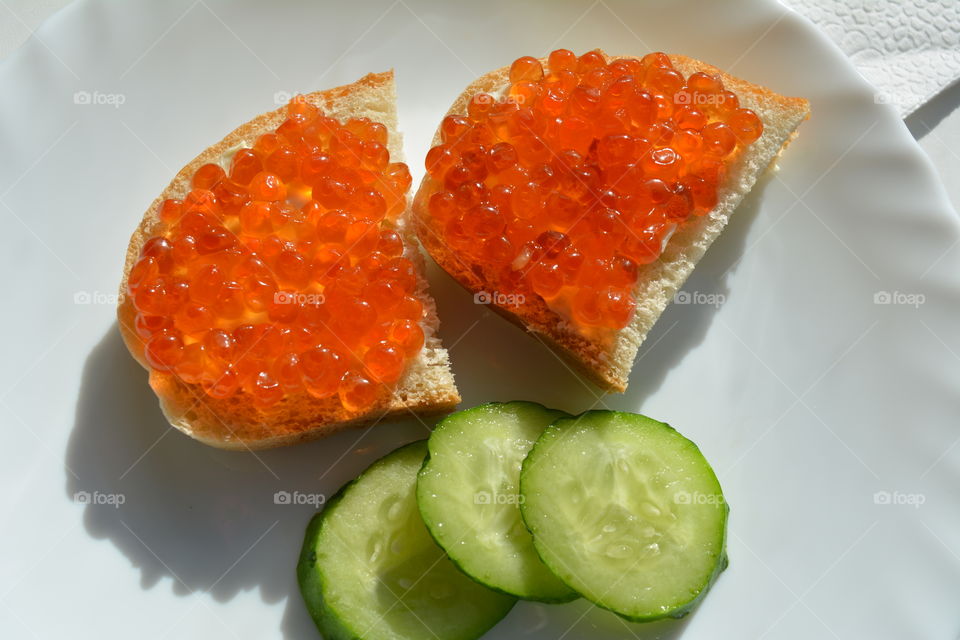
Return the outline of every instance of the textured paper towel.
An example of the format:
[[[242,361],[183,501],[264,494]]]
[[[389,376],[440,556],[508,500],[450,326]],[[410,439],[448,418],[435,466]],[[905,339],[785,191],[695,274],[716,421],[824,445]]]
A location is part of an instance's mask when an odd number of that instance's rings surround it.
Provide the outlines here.
[[[960,77],[960,0],[825,0],[780,0],[785,4],[818,25],[851,59],[860,71],[878,90],[877,100],[892,103],[905,117]]]

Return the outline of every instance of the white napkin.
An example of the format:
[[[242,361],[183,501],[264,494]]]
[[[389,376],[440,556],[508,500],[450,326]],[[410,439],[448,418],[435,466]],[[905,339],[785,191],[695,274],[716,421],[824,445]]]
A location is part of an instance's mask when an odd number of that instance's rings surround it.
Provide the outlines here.
[[[786,5],[809,19],[818,26],[849,56],[863,76],[877,88],[877,101],[892,103],[902,116],[907,116],[960,77],[960,0],[850,0],[846,3],[835,0],[780,0]]]

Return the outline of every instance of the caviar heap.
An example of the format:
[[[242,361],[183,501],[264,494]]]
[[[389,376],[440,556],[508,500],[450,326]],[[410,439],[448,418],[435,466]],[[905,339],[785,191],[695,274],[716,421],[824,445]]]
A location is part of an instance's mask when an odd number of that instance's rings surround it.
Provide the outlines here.
[[[657,260],[672,232],[691,217],[704,215],[717,205],[717,190],[732,159],[762,134],[762,124],[756,113],[740,107],[737,96],[725,89],[720,77],[698,72],[685,78],[662,52],[640,58],[608,61],[600,51],[588,52],[579,57],[566,49],[550,53],[546,69],[533,57],[518,58],[509,69],[509,84],[498,98],[481,92],[468,101],[467,114],[446,116],[441,125],[442,143],[429,150],[425,166],[435,185],[428,204],[430,230],[424,242],[451,253],[499,292],[521,294],[505,297],[521,306],[535,294],[573,321],[577,328],[621,329],[630,322],[635,305],[632,293],[640,266]]]
[[[259,136],[251,148],[239,148],[221,164],[201,165],[192,178],[192,190],[181,200],[168,199],[159,206],[160,222],[128,275],[128,292],[136,311],[135,330],[143,341],[145,358],[154,370],[173,373],[186,383],[200,385],[207,395],[219,399],[246,393],[254,405],[265,410],[288,396],[305,393],[319,399],[337,396],[346,409],[358,412],[373,405],[383,390],[399,380],[408,362],[423,347],[422,306],[416,290],[417,279],[394,223],[404,209],[411,178],[406,164],[390,162],[385,126],[362,118],[339,123],[300,97],[287,106],[287,118],[275,131]]]

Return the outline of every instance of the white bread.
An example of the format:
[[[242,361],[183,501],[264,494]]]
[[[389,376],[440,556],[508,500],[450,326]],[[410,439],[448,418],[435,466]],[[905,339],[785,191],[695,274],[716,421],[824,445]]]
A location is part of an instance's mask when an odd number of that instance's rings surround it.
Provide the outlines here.
[[[536,296],[517,310],[490,304],[494,310],[538,337],[603,390],[624,392],[637,351],[653,325],[692,271],[706,250],[724,228],[734,210],[762,174],[796,135],[796,129],[809,115],[809,102],[801,98],[788,98],[729,75],[698,60],[676,55],[670,57],[674,67],[686,77],[697,71],[720,75],[726,89],[738,95],[741,106],[755,111],[764,124],[763,134],[729,168],[726,181],[718,190],[719,202],[713,210],[682,225],[670,239],[659,260],[641,267],[635,291],[637,306],[630,325],[602,341],[585,337]],[[487,285],[448,249],[429,225],[428,201],[440,186],[427,173],[414,199],[414,212],[421,241],[436,262],[472,293],[485,290]],[[509,83],[509,67],[503,67],[479,77],[455,100],[447,114],[465,114],[469,98],[480,92],[496,94]],[[439,127],[432,145],[441,143]]]
[[[373,410],[358,413],[345,410],[336,397],[319,400],[305,393],[285,398],[266,411],[257,410],[242,391],[225,400],[212,399],[197,385],[185,383],[172,374],[155,371],[149,367],[143,356],[143,342],[133,329],[136,312],[126,293],[128,273],[138,259],[143,243],[162,227],[157,212],[161,201],[170,198],[183,198],[189,190],[192,176],[201,165],[216,161],[226,151],[243,143],[250,144],[260,135],[274,130],[286,117],[286,106],[256,117],[204,151],[184,167],[147,210],[128,247],[119,296],[118,317],[120,331],[130,352],[149,372],[149,383],[159,398],[162,411],[172,425],[189,436],[215,447],[226,449],[259,449],[276,447],[319,438],[349,427],[363,427],[388,418],[449,412],[461,401],[449,365],[448,355],[437,335],[439,320],[423,274],[423,259],[407,220],[410,208],[399,220],[398,228],[405,240],[405,256],[414,262],[418,275],[417,294],[424,306],[425,317],[421,323],[425,336],[425,346],[409,365],[392,393],[384,390]],[[340,120],[363,117],[386,125],[389,135],[388,147],[393,161],[403,161],[401,137],[397,130],[396,93],[393,71],[366,76],[352,84],[306,95],[305,99],[330,116]]]

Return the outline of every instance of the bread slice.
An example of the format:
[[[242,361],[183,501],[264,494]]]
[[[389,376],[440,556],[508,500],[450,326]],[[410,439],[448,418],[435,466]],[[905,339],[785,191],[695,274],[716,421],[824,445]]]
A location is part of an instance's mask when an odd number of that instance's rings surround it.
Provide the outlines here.
[[[418,273],[417,294],[423,304],[425,316],[422,322],[425,338],[424,348],[410,363],[391,394],[385,389],[374,409],[363,413],[351,412],[343,408],[336,397],[319,400],[305,393],[286,398],[265,412],[255,408],[243,392],[222,400],[207,396],[199,386],[185,383],[172,374],[159,372],[148,366],[143,354],[143,342],[133,329],[136,312],[126,292],[129,271],[138,259],[143,243],[162,227],[157,212],[161,201],[170,198],[183,198],[189,190],[192,176],[201,165],[218,160],[225,152],[242,144],[251,144],[259,135],[272,131],[285,119],[286,106],[256,117],[205,150],[183,168],[147,210],[128,247],[120,288],[118,314],[120,331],[130,352],[149,372],[149,383],[159,398],[162,411],[172,425],[189,436],[215,447],[226,449],[262,449],[292,444],[325,436],[349,427],[363,427],[393,417],[442,413],[452,410],[461,401],[449,365],[448,355],[437,335],[439,320],[423,274],[423,259],[407,219],[409,211],[400,217],[398,228],[404,239],[406,257],[414,262]],[[363,117],[385,124],[389,133],[388,146],[392,160],[402,161],[401,135],[397,131],[396,93],[394,77],[392,71],[366,76],[352,84],[303,96],[329,116],[342,120]]]
[[[741,106],[755,111],[764,124],[763,134],[730,166],[726,181],[718,190],[718,205],[707,214],[687,221],[672,235],[659,260],[641,267],[635,293],[637,304],[631,324],[602,340],[584,335],[535,295],[520,307],[506,308],[492,301],[491,308],[523,328],[553,349],[603,390],[621,392],[626,390],[631,369],[639,347],[660,315],[693,270],[700,258],[726,225],[730,216],[761,175],[774,161],[793,138],[800,123],[809,117],[809,102],[801,98],[788,98],[725,73],[710,65],[687,57],[674,55],[669,57],[676,69],[686,77],[698,71],[719,75],[726,88],[738,96]],[[474,293],[486,290],[486,283],[449,249],[429,225],[428,201],[440,186],[427,173],[415,197],[413,208],[421,241],[436,262],[463,286]],[[469,85],[448,110],[448,114],[465,114],[470,98],[481,91],[495,95],[509,85],[509,67],[503,67],[482,76]],[[432,145],[441,143],[439,127]],[[629,56],[608,57],[608,61]]]

